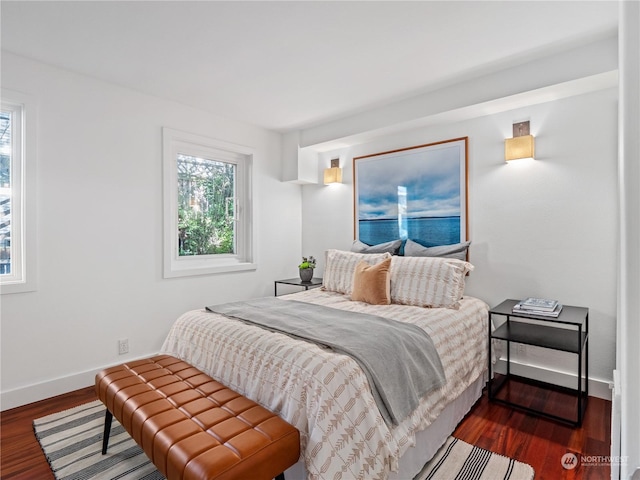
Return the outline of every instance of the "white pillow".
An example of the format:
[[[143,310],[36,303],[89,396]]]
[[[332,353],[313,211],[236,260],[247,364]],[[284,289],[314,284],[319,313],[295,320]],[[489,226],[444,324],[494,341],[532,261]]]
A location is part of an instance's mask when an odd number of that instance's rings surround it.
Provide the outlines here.
[[[393,256],[390,272],[391,276],[391,303],[425,307],[434,307],[457,308],[464,293],[466,274],[474,268],[470,263],[456,259],[433,257],[403,257]]]
[[[360,261],[364,261],[370,265],[375,265],[392,256],[388,253],[374,254],[355,253],[346,251],[331,249],[326,251],[325,256],[325,267],[323,277],[323,289],[351,295],[353,288],[353,277],[356,266]]]

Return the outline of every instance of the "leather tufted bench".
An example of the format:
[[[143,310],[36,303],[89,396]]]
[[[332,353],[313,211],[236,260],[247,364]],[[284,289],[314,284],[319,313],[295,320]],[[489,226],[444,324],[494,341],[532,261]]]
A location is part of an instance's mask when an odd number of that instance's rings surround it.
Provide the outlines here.
[[[126,430],[141,447],[160,472],[170,479],[260,479],[283,478],[282,472],[298,461],[300,451],[298,430],[273,413],[221,384],[191,365],[172,356],[162,355],[127,363],[103,370],[96,377],[96,393],[107,408],[102,453],[106,454],[113,415],[117,418]]]

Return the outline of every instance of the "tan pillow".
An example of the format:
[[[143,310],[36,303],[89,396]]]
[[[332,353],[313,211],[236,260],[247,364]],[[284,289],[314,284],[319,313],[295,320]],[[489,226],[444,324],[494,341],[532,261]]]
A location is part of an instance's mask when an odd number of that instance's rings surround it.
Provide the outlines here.
[[[391,258],[389,258],[375,265],[370,265],[366,262],[362,261],[356,265],[354,272],[353,283],[353,291],[351,295],[351,300],[364,302],[375,305],[388,305],[391,303],[390,286],[390,274]]]

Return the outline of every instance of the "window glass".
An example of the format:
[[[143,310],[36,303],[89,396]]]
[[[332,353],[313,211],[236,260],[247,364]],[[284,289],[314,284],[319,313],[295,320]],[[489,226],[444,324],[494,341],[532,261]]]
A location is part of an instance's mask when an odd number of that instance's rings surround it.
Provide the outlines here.
[[[222,254],[234,254],[236,250],[235,229],[235,200],[236,164],[181,154],[177,154],[178,204],[178,244],[179,256]]]
[[[3,110],[0,113],[0,275],[8,275],[12,274],[11,261],[11,180],[12,146],[12,112]]]

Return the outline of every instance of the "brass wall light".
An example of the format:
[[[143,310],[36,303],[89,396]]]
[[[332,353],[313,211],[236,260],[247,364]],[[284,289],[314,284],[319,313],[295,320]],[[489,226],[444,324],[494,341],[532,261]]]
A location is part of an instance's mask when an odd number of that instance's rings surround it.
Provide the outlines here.
[[[530,122],[526,121],[513,124],[513,138],[507,139],[505,141],[505,161],[528,158],[534,158],[534,137],[530,133]]]
[[[324,184],[326,185],[334,183],[342,183],[342,170],[339,166],[339,158],[331,159],[331,164],[330,168],[326,168],[324,171]]]

